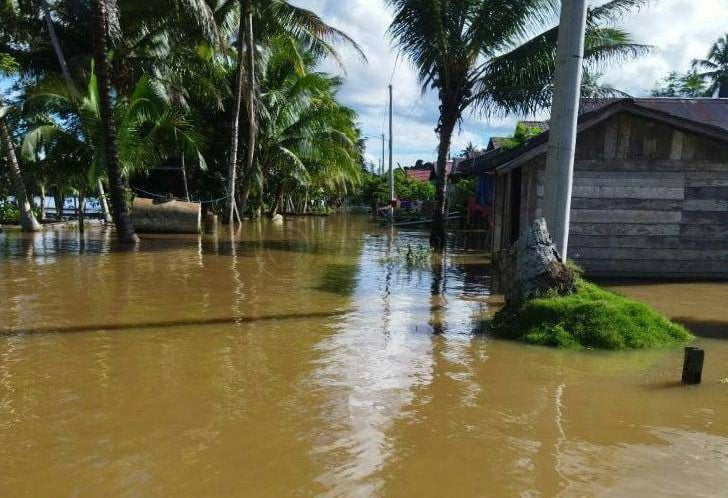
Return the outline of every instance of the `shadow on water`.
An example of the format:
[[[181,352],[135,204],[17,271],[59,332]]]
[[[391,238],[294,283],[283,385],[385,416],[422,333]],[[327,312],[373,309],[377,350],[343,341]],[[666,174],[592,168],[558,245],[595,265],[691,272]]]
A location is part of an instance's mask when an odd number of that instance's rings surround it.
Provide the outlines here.
[[[702,320],[691,317],[673,317],[672,320],[682,325],[699,337],[715,339],[728,339],[728,321],[720,320]]]
[[[184,326],[204,326],[208,325],[256,323],[266,321],[277,321],[336,317],[345,315],[348,311],[340,310],[341,311],[323,312],[295,313],[253,316],[208,318],[181,320],[172,320],[135,323],[97,324],[57,327],[45,327],[14,329],[0,329],[0,336],[17,335],[28,335],[58,333],[72,333],[98,331],[129,330],[136,330],[179,327]]]
[[[321,277],[321,283],[313,289],[342,296],[349,296],[355,291],[357,282],[356,278],[358,271],[358,266],[353,264],[331,264],[326,266]]]

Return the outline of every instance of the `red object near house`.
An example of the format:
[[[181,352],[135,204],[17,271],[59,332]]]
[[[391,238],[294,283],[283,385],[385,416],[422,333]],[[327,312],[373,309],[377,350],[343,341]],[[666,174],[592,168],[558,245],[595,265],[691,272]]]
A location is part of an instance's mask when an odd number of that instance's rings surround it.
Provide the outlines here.
[[[429,181],[431,176],[432,170],[428,168],[429,169],[414,169],[410,168],[410,169],[405,170],[407,177],[416,180],[416,181],[427,182]]]
[[[474,197],[469,197],[467,203],[468,219],[470,220],[481,219],[485,221],[487,227],[492,226],[492,209],[490,205],[484,205],[478,204]]]

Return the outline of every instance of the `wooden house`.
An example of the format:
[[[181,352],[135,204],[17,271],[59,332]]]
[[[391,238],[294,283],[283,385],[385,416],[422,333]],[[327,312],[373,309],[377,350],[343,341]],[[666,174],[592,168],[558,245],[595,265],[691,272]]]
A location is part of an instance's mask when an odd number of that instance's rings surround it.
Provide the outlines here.
[[[592,276],[621,277],[728,278],[728,99],[697,99],[639,98],[592,101],[584,103],[579,119],[571,209],[569,256]],[[456,175],[491,176],[493,188],[493,226],[492,249],[496,252],[507,247],[517,239],[522,228],[542,215],[544,180],[548,135],[548,130],[515,149],[489,152],[465,168],[457,171]]]

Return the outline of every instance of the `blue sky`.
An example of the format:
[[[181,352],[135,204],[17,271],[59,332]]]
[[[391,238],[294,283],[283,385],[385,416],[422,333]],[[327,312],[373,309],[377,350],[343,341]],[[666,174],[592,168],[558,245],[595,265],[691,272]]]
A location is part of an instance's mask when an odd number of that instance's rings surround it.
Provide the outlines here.
[[[395,88],[394,160],[405,166],[419,158],[431,160],[435,157],[436,138],[434,130],[437,119],[437,100],[432,92],[422,95],[415,74],[406,61],[399,60],[384,33],[391,20],[391,13],[384,0],[291,0],[296,4],[314,10],[331,24],[345,31],[360,44],[368,58],[368,64],[362,63],[353,51],[344,50],[343,56],[346,68],[345,82],[340,92],[340,99],[359,113],[364,133],[374,138],[367,154],[376,162],[381,153],[381,141],[377,139],[382,132],[386,99],[386,87],[394,70],[393,84]],[[633,35],[636,41],[654,46],[652,55],[616,67],[606,68],[603,81],[636,96],[647,95],[658,80],[672,70],[688,70],[692,59],[704,57],[713,41],[728,31],[728,0],[653,0],[649,6],[626,19],[623,24]],[[469,141],[484,146],[490,136],[511,134],[517,117],[490,120],[477,116],[467,116],[453,143],[453,152],[457,153]]]

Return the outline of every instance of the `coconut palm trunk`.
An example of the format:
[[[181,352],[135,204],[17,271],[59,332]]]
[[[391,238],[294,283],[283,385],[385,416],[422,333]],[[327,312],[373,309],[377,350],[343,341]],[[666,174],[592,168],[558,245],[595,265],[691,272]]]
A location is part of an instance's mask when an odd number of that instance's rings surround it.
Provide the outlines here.
[[[119,158],[116,127],[111,99],[110,66],[107,54],[107,42],[108,24],[106,0],[94,0],[93,7],[94,58],[97,74],[100,101],[99,107],[104,139],[106,164],[114,222],[116,227],[118,241],[124,244],[135,243],[138,239],[135,233],[126,203],[124,183]]]
[[[447,162],[451,144],[452,135],[457,119],[457,113],[443,110],[443,114],[440,119],[440,124],[438,128],[439,139],[438,150],[438,154],[436,166],[436,184],[435,207],[433,215],[433,221],[431,226],[430,243],[434,249],[439,250],[443,248],[446,242],[447,220]]]
[[[46,219],[46,190],[44,182],[40,182],[39,188],[40,192],[39,191],[40,197],[40,220],[41,222]]]
[[[246,210],[253,176],[255,145],[257,133],[257,124],[255,112],[256,93],[255,82],[255,52],[253,28],[253,5],[252,0],[244,0],[244,5],[243,13],[245,18],[245,41],[247,50],[246,54],[247,64],[246,68],[247,80],[247,115],[248,135],[246,147],[246,161],[243,173],[240,201],[240,208],[243,215]]]
[[[80,189],[78,197],[77,216],[79,233],[84,235],[85,229],[85,216],[86,198],[85,189]]]
[[[33,214],[17,158],[15,152],[13,142],[5,121],[4,117],[0,117],[0,138],[4,149],[16,200],[20,213],[20,223],[23,231],[32,232],[41,230],[41,226]]]
[[[102,212],[103,218],[105,223],[112,223],[113,221],[109,208],[104,187],[103,182],[101,178],[97,178],[97,191],[99,196],[99,200]]]
[[[67,85],[75,91],[75,87],[64,55],[52,20],[49,6],[46,0],[40,0],[40,6],[43,12],[44,19],[48,28],[50,41],[60,65],[62,74]]]
[[[243,0],[243,14],[245,18],[246,73],[247,77],[246,86],[247,107],[246,114],[248,129],[248,138],[245,151],[245,164],[242,175],[240,190],[240,210],[243,214],[247,208],[250,195],[250,190],[253,180],[253,172],[255,157],[255,143],[258,132],[258,125],[255,116],[255,103],[256,99],[255,78],[255,39],[253,35],[253,4],[252,0]]]
[[[229,223],[233,224],[235,222],[236,204],[236,187],[238,155],[240,109],[242,100],[243,88],[244,58],[244,49],[245,28],[246,22],[245,15],[241,15],[239,23],[237,46],[237,65],[235,81],[233,109],[231,114],[230,137],[230,147],[228,157],[228,196],[226,210]],[[244,2],[241,0],[241,9],[244,9]]]

